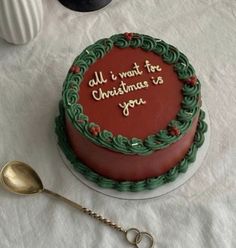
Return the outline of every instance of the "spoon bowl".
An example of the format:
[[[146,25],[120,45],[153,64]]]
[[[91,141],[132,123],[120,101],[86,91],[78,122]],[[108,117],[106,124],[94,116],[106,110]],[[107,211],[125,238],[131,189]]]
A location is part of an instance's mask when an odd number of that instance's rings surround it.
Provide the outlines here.
[[[36,172],[28,165],[25,163],[18,161],[13,161],[6,163],[1,170],[0,175],[0,179],[2,184],[7,190],[17,194],[26,195],[34,194],[42,192],[44,189],[42,182],[40,178]]]
[[[131,228],[127,230],[118,225],[110,220],[105,218],[101,215],[70,200],[50,190],[44,188],[43,184],[38,174],[34,171],[32,167],[25,163],[20,161],[11,161],[3,166],[0,172],[0,182],[7,190],[16,194],[25,195],[29,195],[43,192],[51,195],[78,209],[84,213],[92,217],[113,228],[125,234],[126,240],[137,248],[140,247],[139,244],[142,240],[144,236],[149,242],[147,248],[153,248],[154,242],[153,238],[151,234],[147,232],[141,232],[136,228]],[[134,239],[130,239],[128,235],[133,233],[135,237]]]

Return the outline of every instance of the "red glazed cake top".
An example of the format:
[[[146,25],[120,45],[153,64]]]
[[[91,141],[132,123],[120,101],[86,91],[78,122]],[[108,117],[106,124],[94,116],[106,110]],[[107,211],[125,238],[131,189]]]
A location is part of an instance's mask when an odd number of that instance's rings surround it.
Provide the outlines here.
[[[183,86],[183,82],[179,79],[172,66],[164,62],[161,57],[152,52],[142,50],[141,48],[123,48],[113,47],[111,51],[105,55],[102,59],[98,59],[85,73],[79,91],[79,102],[83,107],[84,113],[89,116],[90,122],[94,122],[99,125],[101,129],[105,129],[110,131],[115,135],[121,134],[129,138],[136,137],[142,139],[161,130],[166,128],[169,122],[174,119],[181,107],[182,95],[181,90]]]
[[[96,144],[121,153],[130,154],[149,154],[156,150],[162,149],[182,138],[185,133],[190,129],[194,118],[199,110],[200,84],[191,65],[185,55],[180,52],[174,47],[161,40],[145,35],[127,33],[115,35],[106,39],[102,39],[85,49],[75,60],[69,71],[64,85],[63,96],[63,104],[67,115],[77,130],[86,138]]]

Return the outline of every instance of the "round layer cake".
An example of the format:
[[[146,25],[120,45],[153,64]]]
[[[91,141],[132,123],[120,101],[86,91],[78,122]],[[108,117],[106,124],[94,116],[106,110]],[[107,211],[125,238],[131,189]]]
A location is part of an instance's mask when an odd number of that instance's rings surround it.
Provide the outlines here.
[[[189,164],[195,160],[197,150],[204,141],[204,133],[207,129],[204,119],[204,113],[201,109],[201,100],[200,83],[193,68],[184,54],[174,47],[161,40],[145,35],[135,33],[116,34],[109,38],[102,39],[85,49],[74,61],[69,71],[63,86],[63,98],[60,104],[60,114],[56,121],[56,131],[58,135],[59,144],[67,157],[78,171],[102,187],[113,188],[123,191],[138,191],[146,189],[151,189],[175,179],[180,172],[185,172]]]

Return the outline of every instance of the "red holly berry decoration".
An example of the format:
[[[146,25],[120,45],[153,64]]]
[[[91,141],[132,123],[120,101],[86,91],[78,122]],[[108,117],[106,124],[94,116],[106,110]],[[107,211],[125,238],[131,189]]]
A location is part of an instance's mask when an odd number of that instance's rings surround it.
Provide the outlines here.
[[[78,123],[83,124],[84,122],[84,120],[80,119],[79,118]]]
[[[69,71],[71,73],[75,74],[80,72],[80,67],[75,65],[72,65]]]
[[[94,126],[90,128],[90,133],[95,136],[97,136],[100,132],[100,127],[98,126]]]
[[[180,134],[180,130],[175,126],[171,127],[170,127],[168,131],[171,136],[179,136]]]
[[[129,41],[132,40],[133,36],[133,33],[129,33],[128,32],[124,33],[125,38]]]
[[[197,83],[197,77],[194,75],[192,76],[187,79],[186,78],[186,83],[192,86],[195,86]]]

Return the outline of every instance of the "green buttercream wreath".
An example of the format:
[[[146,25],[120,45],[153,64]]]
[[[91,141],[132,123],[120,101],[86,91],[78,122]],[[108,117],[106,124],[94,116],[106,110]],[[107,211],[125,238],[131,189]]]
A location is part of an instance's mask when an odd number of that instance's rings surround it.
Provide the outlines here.
[[[127,33],[123,34],[118,34],[105,39],[100,40],[86,48],[74,61],[72,66],[69,71],[63,86],[63,104],[66,114],[69,118],[75,128],[84,136],[89,140],[94,143],[105,148],[126,154],[148,155],[157,150],[165,148],[171,144],[181,139],[191,126],[194,118],[200,110],[200,83],[196,76],[193,68],[184,54],[180,52],[174,47],[161,40],[153,38],[149,36],[135,33]],[[83,113],[83,106],[78,103],[79,97],[78,91],[83,79],[84,74],[91,64],[95,63],[97,59],[101,58],[111,50],[113,46],[124,48],[128,47],[139,48],[152,52],[162,57],[163,61],[171,65],[177,74],[179,79],[184,81],[182,89],[183,99],[181,104],[181,108],[177,114],[175,119],[168,124],[166,129],[148,136],[143,140],[134,137],[130,139],[121,135],[114,136],[109,130],[101,130],[99,126],[95,123],[91,123],[88,116]]]

